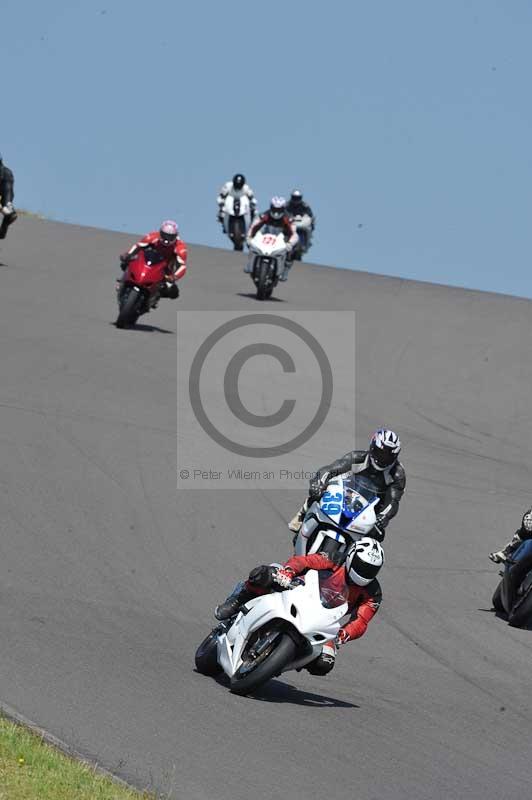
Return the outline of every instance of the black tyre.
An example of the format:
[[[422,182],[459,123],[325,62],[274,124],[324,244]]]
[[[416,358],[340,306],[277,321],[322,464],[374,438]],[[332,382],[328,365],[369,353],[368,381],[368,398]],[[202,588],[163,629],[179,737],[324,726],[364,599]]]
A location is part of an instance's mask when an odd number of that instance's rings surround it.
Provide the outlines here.
[[[242,251],[244,246],[245,236],[244,219],[241,217],[236,217],[233,222],[233,227],[232,238],[234,246],[234,251]]]
[[[280,674],[289,663],[295,659],[296,646],[290,635],[280,632],[278,637],[274,640],[269,648],[257,659],[255,667],[251,661],[244,660],[243,664],[231,679],[230,692],[239,695],[246,695],[256,690],[272,678]]]
[[[257,283],[257,299],[262,300],[268,299],[271,297],[273,290],[273,283],[270,283],[269,275],[270,271],[270,264],[266,261],[261,261],[259,268],[259,273]]]
[[[135,324],[139,316],[138,308],[140,300],[138,292],[131,289],[121,304],[119,314],[116,323],[116,327],[121,328]]]
[[[498,585],[493,595],[492,599],[492,603],[494,608],[496,612],[501,613],[506,613],[504,607],[502,603],[502,579]]]
[[[222,669],[218,663],[217,658],[217,640],[216,631],[212,631],[203,641],[198,648],[195,655],[195,663],[197,671],[204,675],[210,676],[214,676],[222,672]]]
[[[532,622],[532,586],[527,592],[514,603],[511,613],[508,616],[508,622],[511,627],[524,627],[530,625]]]

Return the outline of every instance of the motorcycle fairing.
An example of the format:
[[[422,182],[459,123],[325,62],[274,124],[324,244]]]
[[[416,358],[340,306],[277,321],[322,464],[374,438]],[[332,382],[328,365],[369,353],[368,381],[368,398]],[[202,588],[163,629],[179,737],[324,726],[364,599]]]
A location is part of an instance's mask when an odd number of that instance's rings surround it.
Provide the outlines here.
[[[312,648],[307,656],[297,659],[298,667],[308,663],[320,655],[324,642],[334,639],[340,627],[340,621],[348,611],[347,602],[333,608],[324,608],[320,599],[318,571],[310,570],[305,577],[305,583],[295,588],[260,596],[247,602],[226,634],[222,634],[218,639],[218,662],[228,676],[232,676],[243,663],[242,654],[246,644],[253,632],[275,620],[283,620],[294,628],[308,641]],[[286,666],[286,670],[292,669],[296,662]]]

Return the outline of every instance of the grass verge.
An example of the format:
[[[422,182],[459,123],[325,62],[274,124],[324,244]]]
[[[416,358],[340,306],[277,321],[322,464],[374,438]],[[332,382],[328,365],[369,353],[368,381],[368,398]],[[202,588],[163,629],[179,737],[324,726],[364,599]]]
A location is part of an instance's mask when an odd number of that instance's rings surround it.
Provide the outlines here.
[[[140,793],[126,787],[99,773],[96,768],[67,756],[54,747],[48,744],[39,736],[22,726],[14,723],[0,715],[0,800],[155,800],[155,796],[149,793]]]

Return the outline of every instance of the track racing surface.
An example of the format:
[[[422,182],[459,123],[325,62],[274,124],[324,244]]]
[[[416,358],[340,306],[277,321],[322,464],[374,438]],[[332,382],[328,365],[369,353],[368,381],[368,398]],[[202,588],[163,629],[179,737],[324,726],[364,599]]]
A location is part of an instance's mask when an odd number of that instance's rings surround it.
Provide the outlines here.
[[[133,238],[125,235],[23,218],[12,228],[0,251],[0,327],[2,358],[0,386],[0,701],[125,779],[186,800],[320,799],[411,800],[529,796],[532,776],[531,632],[511,629],[489,611],[498,573],[486,555],[510,537],[530,499],[532,451],[530,342],[532,305],[524,300],[296,263],[288,283],[276,290],[277,302],[257,304],[240,254],[193,246],[179,301],[165,300],[132,331],[114,328],[116,257]],[[298,491],[176,491],[176,308],[248,310],[356,309],[357,315],[357,447],[381,423],[396,428],[403,439],[408,492],[385,540],[387,563],[382,573],[384,604],[364,638],[345,647],[327,679],[291,672],[276,679],[258,697],[232,697],[225,685],[194,672],[194,649],[212,625],[212,608],[253,565],[288,557],[290,540],[285,524],[303,499]],[[341,453],[319,452],[314,460],[317,467]]]

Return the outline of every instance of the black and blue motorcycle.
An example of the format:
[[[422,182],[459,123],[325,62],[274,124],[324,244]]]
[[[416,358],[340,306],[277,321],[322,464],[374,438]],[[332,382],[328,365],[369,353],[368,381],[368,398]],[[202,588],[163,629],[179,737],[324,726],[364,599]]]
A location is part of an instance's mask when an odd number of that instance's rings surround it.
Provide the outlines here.
[[[505,561],[504,566],[500,573],[501,580],[493,595],[492,602],[496,612],[507,619],[509,625],[513,627],[532,627],[532,540],[527,540],[517,548],[510,558]]]

